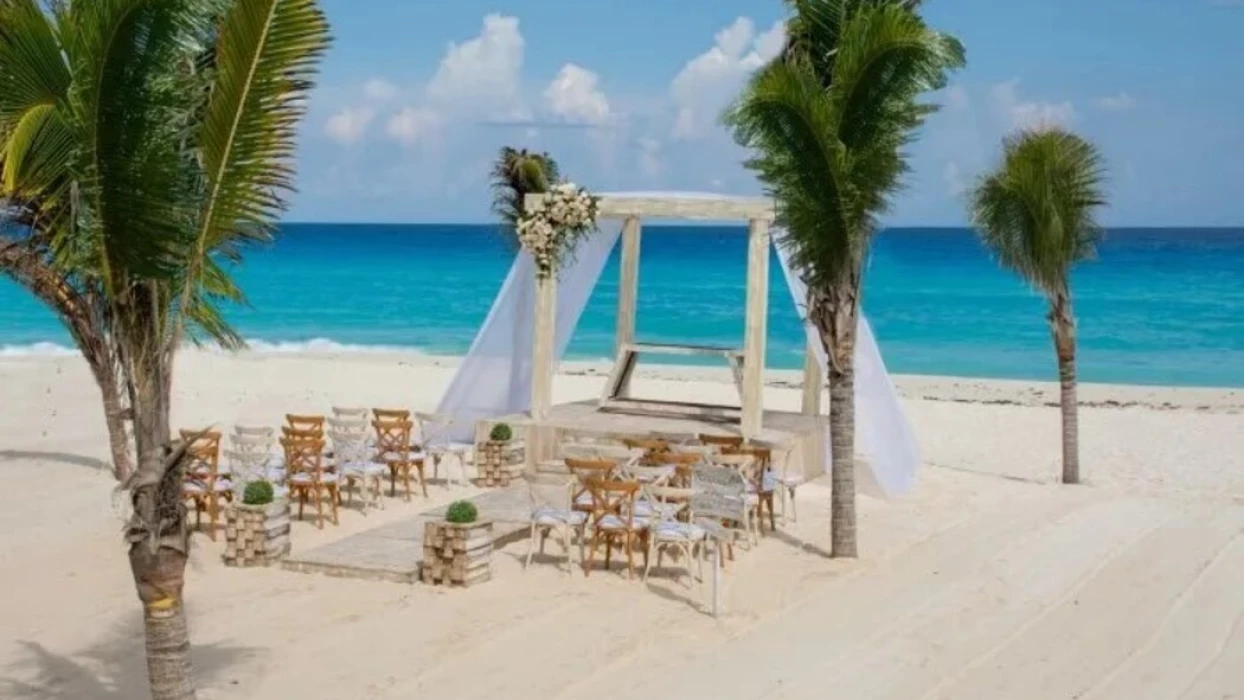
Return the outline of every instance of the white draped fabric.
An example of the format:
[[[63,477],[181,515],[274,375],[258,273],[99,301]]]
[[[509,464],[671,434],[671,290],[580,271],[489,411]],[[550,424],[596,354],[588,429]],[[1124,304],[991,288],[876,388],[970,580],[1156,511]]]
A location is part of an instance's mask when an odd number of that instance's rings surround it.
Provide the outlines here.
[[[921,458],[914,434],[902,409],[869,324],[861,312],[855,354],[855,422],[857,451],[865,455],[867,470],[857,468],[857,474],[863,477],[861,488],[884,497],[896,497],[909,491],[914,485]],[[821,368],[827,367],[827,355],[817,330],[807,319],[806,309],[807,289],[803,281],[790,267],[788,254],[780,240],[781,231],[775,231],[774,237],[780,262],[795,305],[804,324],[809,347],[813,348]],[[826,447],[831,451],[827,424]],[[826,468],[833,462],[827,455]]]
[[[483,325],[440,404],[437,412],[452,418],[452,440],[472,442],[477,420],[530,410],[536,286],[533,260],[523,251],[515,261]],[[921,458],[911,428],[904,415],[867,322],[861,317],[856,353],[856,425],[858,450],[864,455],[878,495],[895,497],[912,488]],[[585,306],[620,235],[621,223],[607,222],[598,234],[582,242],[558,279],[554,357],[562,359]],[[822,367],[826,365],[826,355],[814,328],[805,319],[806,286],[789,268],[787,254],[778,246],[779,258],[797,308]],[[781,231],[776,231],[774,238],[780,240]]]
[[[535,265],[529,253],[519,253],[485,321],[440,403],[437,412],[452,419],[451,440],[473,442],[476,422],[483,418],[529,411],[532,385],[532,360],[536,294]],[[555,320],[556,328],[554,356],[558,361],[563,357],[583,311],[621,232],[621,223],[605,222],[597,234],[581,242],[573,259],[567,262],[558,280]]]

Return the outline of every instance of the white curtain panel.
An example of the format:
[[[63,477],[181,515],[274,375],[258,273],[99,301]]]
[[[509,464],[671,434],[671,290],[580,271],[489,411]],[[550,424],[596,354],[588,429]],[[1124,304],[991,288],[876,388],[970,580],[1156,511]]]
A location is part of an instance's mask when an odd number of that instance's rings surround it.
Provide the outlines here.
[[[532,361],[536,290],[535,265],[530,255],[524,251],[519,253],[485,321],[440,403],[438,413],[452,418],[451,434],[454,441],[473,442],[477,420],[529,411],[532,380]],[[604,222],[597,233],[579,244],[572,260],[567,262],[558,280],[555,322],[557,330],[553,356],[559,360],[564,356],[574,330],[621,232],[621,222]]]
[[[861,312],[855,354],[855,378],[856,450],[865,456],[865,463],[857,466],[857,474],[861,479],[861,489],[874,495],[891,498],[907,493],[914,487],[921,457],[914,433],[901,406],[869,324]],[[778,230],[773,234],[779,260],[798,313],[804,324],[807,338],[823,371],[827,366],[827,355],[817,330],[806,317],[807,289],[802,279],[791,269],[788,252],[780,240],[784,232]],[[832,451],[827,424],[825,442],[828,451]],[[827,454],[826,469],[833,462]]]

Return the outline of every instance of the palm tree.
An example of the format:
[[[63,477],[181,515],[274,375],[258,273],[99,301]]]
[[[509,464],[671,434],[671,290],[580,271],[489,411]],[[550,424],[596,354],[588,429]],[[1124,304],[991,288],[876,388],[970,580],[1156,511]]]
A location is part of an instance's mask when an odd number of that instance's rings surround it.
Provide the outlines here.
[[[516,241],[515,234],[517,223],[523,212],[525,195],[546,192],[560,179],[559,164],[547,153],[538,154],[503,146],[492,171],[493,211],[502,221],[504,234],[511,240]]]
[[[787,230],[782,242],[808,286],[807,312],[828,353],[832,455],[832,557],[857,557],[854,462],[854,354],[861,299],[864,259],[879,222],[908,167],[903,148],[934,108],[919,101],[921,93],[944,86],[948,72],[964,64],[964,50],[956,39],[928,28],[909,0],[788,0],[796,12],[790,23],[787,51],[756,73],[723,118],[738,143],[755,152],[746,165],[755,171],[777,203],[779,224]]]
[[[233,348],[241,342],[222,317],[219,303],[243,301],[227,268],[248,243],[269,240],[292,186],[295,134],[318,61],[328,43],[328,26],[316,0],[63,0],[42,8],[36,0],[0,0],[0,152],[4,153],[3,197],[30,231],[1,249],[39,274],[36,294],[57,309],[77,308],[57,296],[81,298],[90,331],[73,335],[86,355],[85,336],[106,342],[132,411],[136,469],[125,482],[134,510],[126,530],[130,564],[143,608],[152,696],[157,700],[194,697],[188,655],[189,642],[182,602],[188,535],[178,490],[180,453],[168,445],[172,360],[181,340],[211,340]]]
[[[1073,484],[1080,482],[1075,360],[1076,356],[1075,324],[1070,287],[1071,268],[1077,263],[1092,258],[1102,230],[1094,218],[1098,208],[1105,204],[1103,159],[1095,147],[1077,135],[1056,127],[1021,132],[1005,140],[1003,161],[996,170],[983,176],[971,194],[971,218],[984,244],[990,248],[1002,266],[1010,268],[1047,296],[1050,308],[1048,317],[1057,356],[1060,377],[1063,453],[1062,483]]]

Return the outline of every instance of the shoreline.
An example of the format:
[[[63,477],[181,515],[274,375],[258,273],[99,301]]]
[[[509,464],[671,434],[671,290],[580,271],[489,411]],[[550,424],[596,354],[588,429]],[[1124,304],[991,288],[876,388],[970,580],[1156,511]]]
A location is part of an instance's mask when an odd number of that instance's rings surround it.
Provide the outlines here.
[[[907,400],[1010,406],[1055,407],[1059,405],[1059,386],[1056,381],[923,375],[890,374],[900,398]],[[1201,412],[1237,414],[1244,413],[1244,388],[1224,387],[1194,387],[1080,382],[1077,386],[1078,404],[1083,407],[1112,409],[1141,408],[1160,411],[1189,410]],[[227,358],[238,362],[259,363],[281,362],[308,363],[331,362],[373,367],[390,364],[400,367],[435,368],[445,371],[457,370],[464,357],[385,349],[363,352],[349,351],[306,351],[278,352],[249,350],[234,354],[214,350],[188,349],[181,352],[183,358]],[[723,367],[665,364],[654,364],[638,368],[636,376],[643,379],[685,383],[706,382],[730,384],[729,371]],[[558,376],[606,379],[612,368],[612,362],[603,360],[565,360],[558,366]],[[81,362],[77,352],[72,354],[24,355],[0,356],[0,365],[53,363],[59,365]],[[797,389],[801,387],[802,371],[769,368],[765,374],[766,387],[778,389]]]

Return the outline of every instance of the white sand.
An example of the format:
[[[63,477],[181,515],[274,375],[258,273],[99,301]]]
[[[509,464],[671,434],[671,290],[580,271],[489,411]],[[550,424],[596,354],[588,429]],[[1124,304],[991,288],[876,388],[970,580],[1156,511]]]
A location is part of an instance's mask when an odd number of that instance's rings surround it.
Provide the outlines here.
[[[1089,486],[1058,487],[1058,417],[1051,387],[1017,383],[903,377],[899,384],[928,461],[915,494],[894,503],[861,498],[861,561],[836,563],[818,554],[828,543],[828,488],[820,482],[800,489],[800,522],[741,555],[729,574],[728,615],[716,620],[701,612],[705,591],[664,575],[646,585],[607,573],[571,577],[545,559],[524,573],[517,561],[521,543],[497,555],[493,583],[466,592],[344,580],[270,570],[230,570],[218,562],[222,545],[198,538],[187,590],[200,698],[689,698],[1220,699],[1244,695],[1244,392],[1085,386],[1081,415],[1082,459]],[[73,359],[4,359],[0,361],[0,629],[0,698],[142,698],[146,691],[138,612],[111,500],[112,481],[98,467],[106,452],[97,393],[83,364]],[[452,360],[390,356],[314,357],[187,354],[178,360],[176,425],[265,421],[275,424],[285,412],[321,412],[334,403],[431,408],[450,380]],[[638,385],[643,393],[728,398],[734,390],[706,370],[666,369]],[[416,512],[424,503],[393,502],[381,513],[344,512],[340,529],[295,524],[294,547],[307,547]],[[578,366],[557,379],[558,401],[597,395],[600,367]],[[770,407],[793,409],[800,399],[793,389],[771,388]],[[437,503],[467,493],[434,487]],[[797,383],[797,377],[774,372],[774,384]]]

